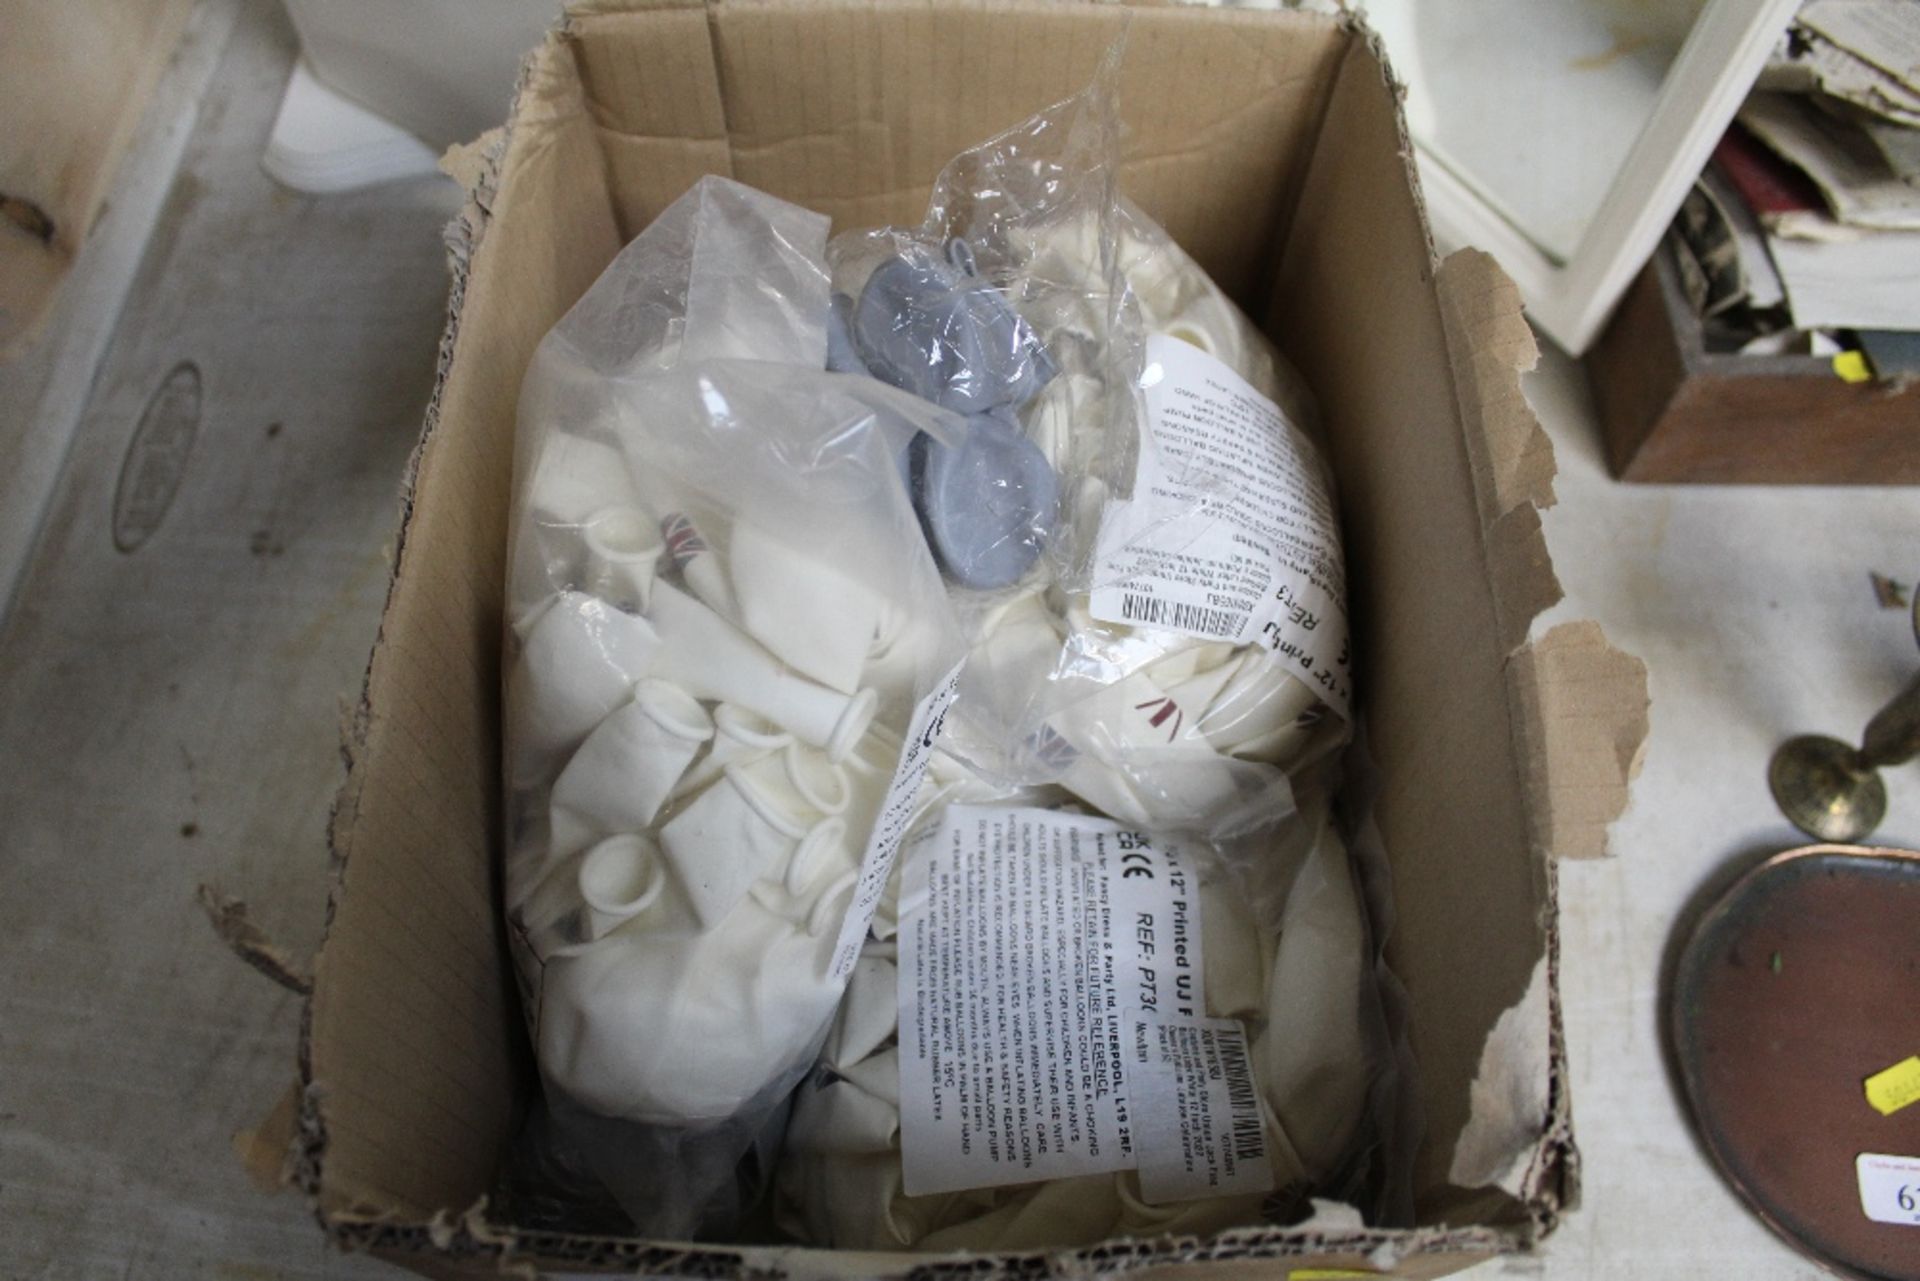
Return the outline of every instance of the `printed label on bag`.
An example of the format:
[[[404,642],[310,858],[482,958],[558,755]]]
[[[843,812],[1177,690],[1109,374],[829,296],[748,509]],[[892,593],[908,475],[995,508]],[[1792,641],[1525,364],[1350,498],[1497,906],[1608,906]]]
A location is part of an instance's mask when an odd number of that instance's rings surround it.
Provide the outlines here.
[[[1862,1208],[1867,1218],[1882,1223],[1920,1227],[1920,1158],[1879,1154],[1859,1154],[1855,1160]]]
[[[1146,414],[1132,499],[1110,503],[1100,529],[1090,613],[1100,621],[1168,629],[1204,639],[1263,645],[1342,716],[1349,715],[1350,687],[1344,572],[1337,522],[1312,442],[1267,398],[1223,362],[1179,339],[1153,334],[1142,379]]]
[[[905,735],[901,754],[862,858],[860,872],[834,952],[829,974],[836,982],[850,978],[914,814],[914,805],[946,713],[954,700],[964,663],[958,664],[916,706]]]
[[[1139,1152],[1138,1170],[1142,1196],[1150,1205],[1209,1197],[1264,1193],[1273,1189],[1273,1177],[1245,1031],[1239,1021],[1136,1012],[1132,1013],[1130,1070]]]
[[[1139,1137],[1128,1071],[1130,1011],[1187,1019],[1204,1013],[1198,883],[1180,853],[1112,821],[1041,810],[985,806],[953,806],[911,842],[903,875],[899,948],[901,1123],[905,1191],[917,1195],[1114,1171],[1136,1166]]]

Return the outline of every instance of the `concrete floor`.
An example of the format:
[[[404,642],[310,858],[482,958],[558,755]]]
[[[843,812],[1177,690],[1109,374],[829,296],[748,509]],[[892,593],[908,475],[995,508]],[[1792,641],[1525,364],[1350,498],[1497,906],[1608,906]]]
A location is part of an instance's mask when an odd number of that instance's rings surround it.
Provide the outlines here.
[[[1779,740],[1806,731],[1854,739],[1874,711],[1908,681],[1918,662],[1908,610],[1880,605],[1868,574],[1878,571],[1911,587],[1920,568],[1920,492],[1913,489],[1721,488],[1619,485],[1606,476],[1595,422],[1578,367],[1550,347],[1525,389],[1556,444],[1560,502],[1544,518],[1549,545],[1569,596],[1536,626],[1579,616],[1601,619],[1612,641],[1647,663],[1653,706],[1644,767],[1627,811],[1611,830],[1611,858],[1561,865],[1562,994],[1571,1064],[1575,1131],[1584,1157],[1585,1199],[1536,1260],[1504,1261],[1482,1269],[1489,1276],[1603,1279],[1722,1277],[1772,1281],[1827,1275],[1782,1245],[1723,1185],[1693,1135],[1662,1049],[1662,974],[1676,920],[1691,919],[1736,870],[1809,841],[1779,817],[1766,788],[1766,764]],[[1920,848],[1920,765],[1889,770],[1890,816],[1875,843]]]
[[[157,221],[121,307],[92,310],[98,349],[39,350],[0,371],[0,456],[70,404],[71,450],[38,445],[44,492],[46,518],[34,540],[0,523],[0,555],[24,566],[18,598],[0,633],[0,814],[0,1200],[0,1276],[334,1277],[395,1275],[378,1264],[329,1254],[298,1199],[256,1194],[229,1151],[230,1136],[263,1114],[290,1079],[298,1003],[223,952],[192,901],[203,881],[249,900],[257,922],[298,955],[319,938],[326,811],[339,777],[337,710],[356,691],[383,597],[397,486],[429,389],[447,282],[439,230],[456,203],[450,185],[433,179],[318,200],[275,188],[256,163],[294,54],[291,30],[270,6],[207,0],[195,31],[207,88],[170,123],[181,146],[177,177],[162,176]],[[1803,729],[1851,735],[1915,667],[1905,614],[1875,602],[1868,571],[1914,580],[1920,497],[1913,491],[1626,489],[1606,479],[1578,366],[1550,352],[1527,387],[1560,451],[1560,499],[1546,530],[1570,598],[1540,624],[1591,615],[1649,664],[1655,711],[1645,770],[1608,860],[1565,867],[1563,986],[1587,1199],[1538,1257],[1490,1264],[1479,1275],[1561,1278],[1736,1276],[1761,1281],[1819,1275],[1740,1209],[1692,1141],[1662,1058],[1658,980],[1673,921],[1730,866],[1803,842],[1774,814],[1762,776],[1773,743]],[[1920,841],[1920,770],[1895,771],[1889,844]],[[171,410],[139,428],[163,384]]]
[[[340,777],[339,706],[357,690],[385,593],[400,478],[430,390],[448,283],[439,231],[458,204],[450,184],[432,179],[319,201],[274,187],[257,165],[296,46],[277,5],[205,5],[197,32],[213,71],[182,157],[96,373],[0,644],[0,813],[5,814],[0,902],[0,1277],[392,1276],[388,1267],[331,1253],[298,1198],[260,1196],[229,1149],[232,1134],[256,1122],[291,1080],[300,1002],[226,953],[193,900],[204,881],[248,900],[259,923],[298,956],[317,946],[324,902],[325,822]],[[141,432],[142,413],[171,378],[176,405],[197,375],[200,408],[189,447],[181,413]]]

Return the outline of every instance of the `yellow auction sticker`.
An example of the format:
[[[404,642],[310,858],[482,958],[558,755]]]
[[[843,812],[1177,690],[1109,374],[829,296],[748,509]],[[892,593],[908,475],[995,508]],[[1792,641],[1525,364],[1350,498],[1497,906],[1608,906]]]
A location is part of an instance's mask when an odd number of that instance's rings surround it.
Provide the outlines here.
[[[1831,365],[1835,373],[1844,381],[1851,384],[1867,383],[1873,381],[1873,372],[1863,352],[1850,350],[1835,354],[1831,359]]]
[[[1869,1103],[1883,1115],[1890,1115],[1920,1100],[1920,1055],[1914,1055],[1867,1078],[1864,1084],[1865,1095]]]

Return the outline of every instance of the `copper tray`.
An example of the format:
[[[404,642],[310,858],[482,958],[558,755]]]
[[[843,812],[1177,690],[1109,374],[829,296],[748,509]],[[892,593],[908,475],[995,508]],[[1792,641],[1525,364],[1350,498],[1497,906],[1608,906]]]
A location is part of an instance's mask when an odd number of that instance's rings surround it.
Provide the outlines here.
[[[1822,844],[1775,856],[1743,877],[1703,916],[1680,956],[1673,986],[1672,1032],[1681,1075],[1702,1137],[1725,1176],[1761,1218],[1804,1253],[1849,1276],[1920,1281],[1920,1227],[1874,1222],[1862,1210],[1854,1161],[1861,1152],[1920,1157],[1920,1103],[1883,1116],[1865,1099],[1866,1078],[1920,1051],[1920,853]]]

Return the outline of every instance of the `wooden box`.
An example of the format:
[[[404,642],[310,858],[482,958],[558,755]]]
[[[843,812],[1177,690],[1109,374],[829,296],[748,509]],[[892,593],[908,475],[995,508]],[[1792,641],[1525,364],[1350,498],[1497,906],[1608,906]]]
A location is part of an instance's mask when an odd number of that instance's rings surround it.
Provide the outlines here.
[[[1803,355],[1757,356],[1707,353],[1700,320],[1686,303],[1670,251],[1664,244],[1627,292],[1612,320],[1586,359],[1611,469],[1619,479],[1638,482],[1858,484],[1920,484],[1920,379],[1848,383],[1836,375],[1828,358]]]

